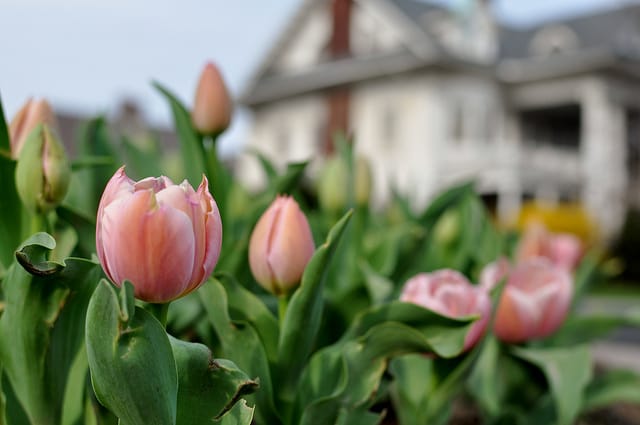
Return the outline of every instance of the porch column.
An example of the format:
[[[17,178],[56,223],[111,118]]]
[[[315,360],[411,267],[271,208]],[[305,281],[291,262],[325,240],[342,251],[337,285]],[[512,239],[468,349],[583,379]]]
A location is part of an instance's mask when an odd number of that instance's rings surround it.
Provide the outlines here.
[[[582,199],[587,210],[597,222],[600,234],[605,243],[611,242],[622,227],[627,205],[626,194],[627,185],[626,160],[626,118],[623,106],[610,95],[606,81],[596,78],[585,81],[581,93],[582,119],[581,150],[583,187],[582,188]]]

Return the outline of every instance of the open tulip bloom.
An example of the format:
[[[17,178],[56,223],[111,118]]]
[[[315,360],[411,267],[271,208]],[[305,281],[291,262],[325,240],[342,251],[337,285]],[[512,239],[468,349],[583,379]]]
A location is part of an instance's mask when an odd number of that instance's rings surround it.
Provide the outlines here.
[[[473,324],[465,339],[464,350],[468,350],[476,344],[485,332],[491,312],[491,304],[489,296],[485,290],[470,283],[463,275],[456,271],[447,269],[428,273],[421,273],[408,280],[402,290],[401,301],[410,302],[422,306],[445,316],[456,318],[478,315],[479,319]]]
[[[568,313],[573,293],[573,282],[568,270],[555,266],[547,259],[539,257],[524,261],[518,264],[510,271],[497,308],[494,330],[498,338],[506,342],[514,343],[547,337],[560,327]]]
[[[205,176],[196,192],[186,180],[177,186],[168,177],[148,178],[136,182],[127,177],[123,166],[115,174],[108,183],[100,201],[97,218],[96,241],[98,256],[105,272],[112,282],[119,287],[126,280],[133,282],[136,297],[144,301],[155,303],[164,303],[185,295],[199,287],[211,274],[219,258],[222,239],[222,228],[220,215],[215,201],[208,190],[208,183]]]

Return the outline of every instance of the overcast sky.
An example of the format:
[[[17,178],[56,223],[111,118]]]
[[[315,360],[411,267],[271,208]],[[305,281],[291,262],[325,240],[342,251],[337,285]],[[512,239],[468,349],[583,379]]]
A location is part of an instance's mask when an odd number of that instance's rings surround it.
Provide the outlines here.
[[[150,80],[158,80],[176,92],[189,105],[201,67],[208,59],[218,63],[233,93],[239,93],[259,62],[302,0],[13,0],[0,0],[0,91],[6,115],[9,120],[28,96],[47,97],[56,109],[91,115],[102,112],[111,113],[122,97],[132,97],[139,101],[148,117],[154,122],[169,125],[170,121],[168,107],[150,87]],[[634,0],[493,0],[495,8],[500,20],[517,25],[528,25],[540,21],[599,9],[616,7]],[[238,146],[244,137],[248,121],[246,112],[237,119],[226,140],[227,146]]]

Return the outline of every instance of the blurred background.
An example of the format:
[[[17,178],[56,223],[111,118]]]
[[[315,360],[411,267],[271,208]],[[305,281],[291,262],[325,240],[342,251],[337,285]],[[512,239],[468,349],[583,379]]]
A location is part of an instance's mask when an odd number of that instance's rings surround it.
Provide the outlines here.
[[[96,114],[105,114],[117,130],[131,135],[151,130],[168,150],[175,145],[169,109],[149,83],[154,79],[171,88],[184,101],[190,104],[201,67],[208,59],[218,63],[237,102],[233,125],[221,140],[222,154],[234,165],[242,180],[251,188],[259,188],[264,180],[255,157],[243,153],[255,148],[279,164],[331,155],[333,134],[339,130],[355,136],[355,151],[371,163],[374,183],[372,204],[383,207],[395,190],[408,196],[415,210],[423,208],[436,192],[458,181],[474,179],[486,204],[499,221],[512,224],[532,215],[546,216],[549,227],[575,232],[588,242],[596,240],[623,251],[633,249],[639,221],[636,214],[640,201],[640,2],[608,0],[541,0],[533,2],[498,0],[273,0],[268,2],[77,0],[0,0],[0,94],[9,119],[29,96],[49,98],[59,116],[64,140],[72,140],[76,124]]]

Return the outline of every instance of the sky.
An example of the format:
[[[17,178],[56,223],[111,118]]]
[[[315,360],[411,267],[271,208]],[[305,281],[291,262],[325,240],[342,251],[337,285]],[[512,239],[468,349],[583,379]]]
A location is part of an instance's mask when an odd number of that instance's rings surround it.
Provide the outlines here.
[[[131,98],[139,102],[147,118],[156,125],[171,126],[169,106],[151,86],[152,81],[159,81],[176,93],[187,105],[191,104],[199,73],[206,62],[210,60],[218,64],[233,95],[239,94],[302,0],[4,0],[0,0],[0,95],[7,119],[11,118],[28,97],[47,97],[55,109],[90,116],[101,113],[112,114],[122,98]],[[499,20],[517,26],[525,26],[546,20],[614,7],[640,0],[492,0]],[[222,139],[222,150],[232,152],[241,148],[250,124],[250,114],[240,109],[234,117],[233,125]],[[466,0],[439,0],[436,2],[453,4]]]

